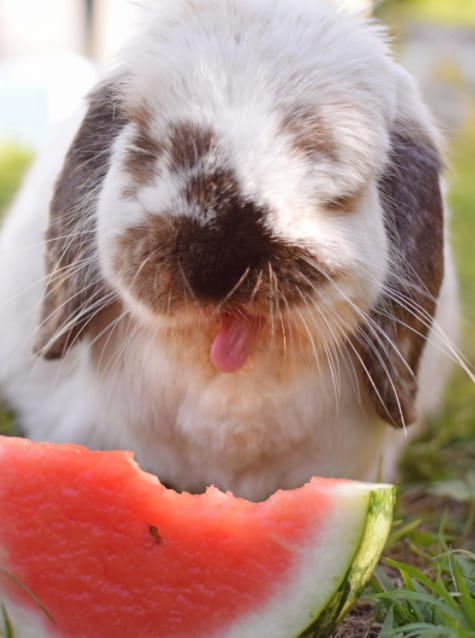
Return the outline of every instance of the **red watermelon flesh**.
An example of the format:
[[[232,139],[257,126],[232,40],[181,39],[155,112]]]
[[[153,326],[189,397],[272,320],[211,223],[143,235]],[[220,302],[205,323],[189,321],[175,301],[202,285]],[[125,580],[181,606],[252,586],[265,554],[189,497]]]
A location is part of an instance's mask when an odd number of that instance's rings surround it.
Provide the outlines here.
[[[348,535],[347,543],[357,546],[365,528],[365,511],[354,505],[361,490],[351,491],[352,482],[316,478],[300,489],[277,492],[265,502],[253,503],[211,488],[203,495],[179,494],[162,486],[156,478],[139,470],[128,452],[94,452],[75,445],[36,444],[22,439],[0,437],[0,599],[13,622],[39,616],[42,629],[25,630],[24,636],[79,638],[208,638],[229,636],[259,638],[270,638],[278,634],[257,627],[267,627],[284,603],[291,603],[297,581],[306,587],[313,576],[305,566],[313,563],[326,567],[325,578],[341,581],[356,549],[343,547],[341,556],[328,560],[329,549],[337,536]],[[276,626],[289,625],[283,637],[299,635],[292,613],[290,620],[276,618]],[[328,600],[327,587],[322,585],[320,608]]]

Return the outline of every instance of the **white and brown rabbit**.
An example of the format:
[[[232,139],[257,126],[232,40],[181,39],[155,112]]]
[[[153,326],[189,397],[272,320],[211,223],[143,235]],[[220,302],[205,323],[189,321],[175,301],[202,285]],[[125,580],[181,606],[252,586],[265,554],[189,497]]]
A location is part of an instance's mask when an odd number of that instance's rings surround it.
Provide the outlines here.
[[[303,484],[312,474],[373,480],[382,466],[383,478],[390,478],[408,426],[415,423],[438,401],[448,365],[438,335],[455,340],[456,285],[444,233],[444,210],[440,187],[441,162],[437,135],[412,79],[390,58],[382,29],[366,19],[337,10],[328,0],[160,0],[145,9],[145,27],[122,52],[120,64],[92,91],[75,131],[65,130],[34,166],[5,223],[0,247],[0,380],[4,398],[16,412],[21,429],[34,440],[71,441],[102,448],[134,449],[139,462],[175,488],[197,491],[212,483],[251,499],[262,499],[274,490]]]

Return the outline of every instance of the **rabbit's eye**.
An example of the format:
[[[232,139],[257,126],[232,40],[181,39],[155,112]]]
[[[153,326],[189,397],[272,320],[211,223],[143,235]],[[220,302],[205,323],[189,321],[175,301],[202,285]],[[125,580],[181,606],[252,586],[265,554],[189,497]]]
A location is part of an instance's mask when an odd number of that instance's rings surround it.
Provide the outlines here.
[[[345,194],[339,197],[325,201],[323,205],[327,209],[331,211],[340,212],[350,212],[355,209],[359,202],[364,191],[360,190],[352,193]]]

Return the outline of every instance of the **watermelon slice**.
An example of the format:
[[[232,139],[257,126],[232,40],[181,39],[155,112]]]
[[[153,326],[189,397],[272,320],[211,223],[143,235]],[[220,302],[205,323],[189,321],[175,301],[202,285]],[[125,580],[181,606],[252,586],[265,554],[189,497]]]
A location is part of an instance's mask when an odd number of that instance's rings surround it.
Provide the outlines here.
[[[20,638],[290,638],[298,636],[325,636],[347,611],[369,577],[385,544],[393,512],[396,490],[391,486],[315,478],[301,488],[277,492],[264,502],[253,503],[210,487],[204,495],[179,494],[162,486],[154,476],[141,472],[128,452],[94,452],[76,445],[41,444],[0,436],[0,633]]]

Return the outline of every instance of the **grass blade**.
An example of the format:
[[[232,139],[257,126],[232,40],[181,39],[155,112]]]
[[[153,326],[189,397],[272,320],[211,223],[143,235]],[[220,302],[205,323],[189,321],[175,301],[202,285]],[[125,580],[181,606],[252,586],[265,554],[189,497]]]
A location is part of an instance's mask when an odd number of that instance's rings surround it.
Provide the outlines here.
[[[57,624],[55,619],[50,613],[42,604],[34,592],[18,579],[14,576],[5,570],[0,567],[0,575],[3,575],[28,595],[42,612],[52,623]]]
[[[4,625],[4,628],[0,634],[6,638],[14,638],[14,633],[12,624],[6,609],[3,603],[1,607],[3,621]]]

